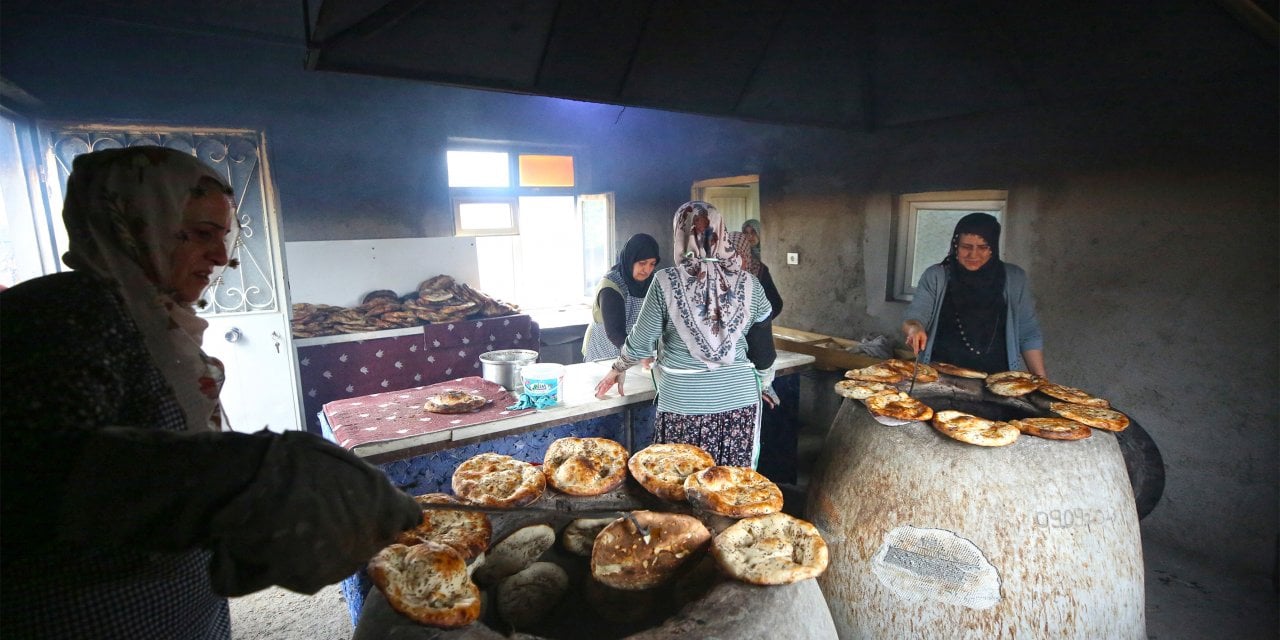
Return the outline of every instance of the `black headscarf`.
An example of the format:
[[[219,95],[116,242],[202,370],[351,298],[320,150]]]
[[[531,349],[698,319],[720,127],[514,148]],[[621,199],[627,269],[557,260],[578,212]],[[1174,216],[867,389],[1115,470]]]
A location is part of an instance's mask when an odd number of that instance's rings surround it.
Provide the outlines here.
[[[643,281],[635,281],[632,275],[632,269],[635,262],[651,259],[656,259],[660,264],[659,245],[651,235],[641,233],[633,235],[619,252],[614,268],[618,271],[627,288],[629,296],[644,298],[652,281],[652,276]]]
[[[992,371],[1004,370],[1008,363],[1000,363],[1006,351],[1003,346],[1003,324],[1005,313],[1004,289],[1006,274],[999,250],[1000,224],[992,215],[976,212],[967,215],[958,221],[954,230],[949,252],[943,263],[948,275],[948,284],[943,304],[944,322],[952,326],[961,326],[973,346],[983,352],[980,356],[964,353],[953,353],[956,363]],[[967,270],[957,259],[959,239],[964,234],[979,235],[991,248],[991,258],[976,271]],[[979,360],[968,360],[975,357]]]
[[[962,312],[988,308],[1002,301],[1005,281],[1005,268],[1000,258],[999,243],[1001,227],[997,219],[986,213],[974,212],[961,218],[954,229],[949,251],[942,264],[947,268],[949,279],[947,296],[957,296],[954,301]],[[991,259],[976,271],[970,271],[960,264],[957,257],[959,238],[965,234],[979,235],[991,247]]]

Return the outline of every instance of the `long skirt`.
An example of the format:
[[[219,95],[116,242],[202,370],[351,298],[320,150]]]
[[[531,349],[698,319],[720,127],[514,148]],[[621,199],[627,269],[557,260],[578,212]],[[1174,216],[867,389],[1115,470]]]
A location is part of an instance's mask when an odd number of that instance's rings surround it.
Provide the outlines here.
[[[713,414],[691,415],[658,411],[655,418],[655,443],[679,443],[696,445],[707,451],[719,465],[726,466],[753,467],[757,408],[754,404],[739,408]]]

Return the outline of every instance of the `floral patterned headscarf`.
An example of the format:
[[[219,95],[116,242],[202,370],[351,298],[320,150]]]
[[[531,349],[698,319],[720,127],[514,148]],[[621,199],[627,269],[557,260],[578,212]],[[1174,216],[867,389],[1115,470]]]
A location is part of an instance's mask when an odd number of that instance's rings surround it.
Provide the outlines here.
[[[185,414],[188,430],[221,430],[223,421],[218,396],[224,376],[222,363],[201,351],[202,335],[208,323],[196,315],[192,305],[178,302],[171,282],[171,254],[185,239],[182,229],[184,209],[193,195],[203,193],[201,182],[216,184],[229,198],[232,191],[224,178],[190,154],[154,145],[97,151],[77,156],[67,183],[63,215],[70,242],[62,260],[76,271],[93,273],[114,287],[143,336],[152,359],[174,391]]]
[[[676,267],[662,271],[665,300],[677,332],[689,348],[691,354],[712,369],[733,362],[737,341],[750,325],[751,278],[743,272],[741,259],[726,233],[721,215],[713,205],[702,201],[690,201],[677,209],[673,223]],[[700,219],[706,222],[705,230],[701,230]]]

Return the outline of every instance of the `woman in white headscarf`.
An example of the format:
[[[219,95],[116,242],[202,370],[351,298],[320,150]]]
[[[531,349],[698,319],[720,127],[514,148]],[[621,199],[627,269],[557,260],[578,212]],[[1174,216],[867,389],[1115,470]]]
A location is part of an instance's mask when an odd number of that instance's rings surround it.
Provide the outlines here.
[[[227,263],[236,228],[231,189],[217,173],[187,153],[157,146],[89,152],[74,159],[63,215],[71,245],[63,259],[73,270],[27,281],[0,293],[0,331],[5,349],[0,364],[0,454],[4,579],[0,584],[0,636],[20,638],[230,638],[227,596],[246,594],[274,584],[307,594],[350,575],[400,531],[421,521],[414,500],[393,487],[381,472],[340,448],[304,432],[243,434],[226,431],[218,401],[223,365],[200,349],[206,322],[194,313],[202,291]]]
[[[719,465],[754,467],[759,455],[759,415],[763,392],[771,382],[767,377],[776,355],[769,320],[771,307],[757,278],[742,269],[742,260],[725,231],[720,213],[709,202],[693,201],[680,206],[674,217],[675,265],[655,273],[636,322],[610,372],[597,384],[596,395],[602,396],[617,383],[622,394],[622,373],[643,359],[656,358],[654,369],[658,394],[654,442],[694,444],[707,450]]]

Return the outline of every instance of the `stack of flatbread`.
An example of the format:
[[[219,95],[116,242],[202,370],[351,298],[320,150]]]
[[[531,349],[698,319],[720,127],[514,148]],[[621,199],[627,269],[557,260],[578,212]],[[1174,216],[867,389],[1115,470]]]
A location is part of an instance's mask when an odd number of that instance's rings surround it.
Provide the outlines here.
[[[420,326],[424,324],[455,322],[470,318],[496,317],[520,313],[517,306],[490,297],[463,283],[458,283],[450,276],[442,274],[422,281],[415,292],[400,297],[392,290],[376,290],[365,295],[360,305],[351,307],[304,303],[294,303],[291,323],[293,335],[300,338]]]

